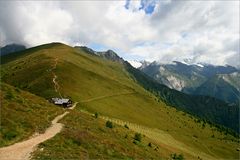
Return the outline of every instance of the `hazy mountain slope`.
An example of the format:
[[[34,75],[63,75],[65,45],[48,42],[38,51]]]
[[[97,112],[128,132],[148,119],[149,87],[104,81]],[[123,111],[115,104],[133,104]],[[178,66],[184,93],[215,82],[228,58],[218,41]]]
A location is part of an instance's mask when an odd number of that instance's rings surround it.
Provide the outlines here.
[[[13,87],[9,85],[4,83],[0,83],[1,92],[0,96],[1,100],[1,119],[0,142],[0,146],[5,146],[27,138],[31,136],[32,134],[36,132],[40,133],[44,131],[49,126],[52,119],[59,114],[62,113],[62,109],[51,104],[47,102],[42,98],[25,91]]]
[[[107,50],[106,52],[97,52],[97,56],[98,54],[99,56],[105,58],[103,59],[107,59],[117,62],[122,63],[125,61],[123,59],[118,56],[115,52],[111,50]]]
[[[198,89],[197,88],[201,88],[201,85],[206,82],[213,81],[213,79],[217,80],[217,78],[211,78],[220,74],[225,75],[225,79],[228,79],[228,81],[224,80],[231,85],[231,77],[234,79],[234,76],[227,76],[237,72],[238,70],[231,66],[219,66],[196,64],[198,65],[191,65],[179,62],[173,62],[173,64],[162,64],[155,62],[148,65],[140,67],[139,69],[160,83],[165,85],[171,88],[185,93],[201,95],[211,96],[222,100],[228,102],[237,104],[236,101],[236,96],[234,92],[228,92],[232,89],[228,84],[225,88],[220,91],[224,92],[225,96],[218,96],[217,90],[211,90],[211,95],[208,91],[197,93]],[[235,89],[240,88],[236,85],[232,85]],[[210,88],[214,88],[213,83],[211,83],[213,86],[209,86]],[[233,97],[231,98],[225,98],[227,97]],[[229,86],[231,88],[226,87]],[[233,83],[236,84],[236,82]]]
[[[204,76],[209,78],[217,74],[230,74],[238,71],[235,67],[227,65],[228,66],[220,66],[208,65],[204,65],[202,72],[202,76],[203,74]]]
[[[239,82],[240,78],[240,71],[236,72],[234,72],[230,74],[220,74],[219,76],[224,80],[233,86],[240,92],[240,80]]]
[[[85,50],[77,49],[57,43],[39,46],[28,50],[19,55],[8,57],[3,57],[5,63],[1,66],[2,72],[2,79],[3,81],[46,98],[59,95],[58,91],[65,97],[71,97],[74,101],[78,101],[80,105],[75,108],[78,112],[83,109],[87,110],[93,113],[97,112],[101,115],[116,118],[156,129],[162,130],[179,141],[200,152],[203,152],[215,157],[234,158],[238,156],[236,139],[220,128],[222,134],[219,130],[203,121],[198,120],[165,104],[157,99],[153,94],[145,90],[140,84],[136,83],[136,78],[132,77],[132,72],[124,64],[107,60],[98,56],[89,54]],[[62,154],[75,151],[72,147],[72,143],[67,143],[70,137],[65,137],[61,134],[58,140],[63,140],[66,145],[66,150],[62,150]],[[142,75],[138,77],[143,79],[145,83],[152,84],[152,80]],[[53,81],[55,75],[58,77],[55,80],[60,84],[56,93]],[[69,124],[70,133],[74,132],[74,125]],[[74,121],[74,117],[70,117],[69,122]],[[157,88],[162,85],[154,83]],[[206,146],[196,142],[201,141]],[[177,146],[167,146],[176,149]],[[172,91],[167,93],[172,95]],[[210,138],[214,134],[215,138]],[[162,148],[168,148],[163,145]],[[66,122],[66,126],[70,123]],[[180,151],[184,154],[188,153]]]
[[[229,83],[223,79],[222,75],[217,75],[209,79],[197,88],[194,92],[194,94],[199,95],[208,95],[226,101],[224,102],[239,104],[239,102],[240,92],[233,86]]]
[[[3,55],[1,56],[16,52],[21,51],[26,49],[27,48],[23,45],[15,44],[11,44],[7,45],[3,47],[0,48],[0,55]]]
[[[142,71],[160,83],[165,85],[173,89],[180,91],[186,90],[186,88],[194,88],[198,86],[204,81],[207,79],[202,75],[198,73],[202,70],[202,68],[198,66],[194,65],[190,66],[179,62],[173,62],[173,64],[160,64],[156,62],[154,62],[150,64],[149,65],[140,67],[141,72]]]

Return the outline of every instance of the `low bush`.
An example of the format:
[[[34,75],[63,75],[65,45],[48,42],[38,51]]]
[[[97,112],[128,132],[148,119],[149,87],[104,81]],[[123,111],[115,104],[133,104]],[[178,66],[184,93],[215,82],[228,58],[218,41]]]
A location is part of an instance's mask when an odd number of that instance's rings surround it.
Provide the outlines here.
[[[5,133],[4,134],[4,138],[8,140],[12,140],[12,139],[16,138],[16,137],[18,133],[16,131],[10,130],[12,131],[9,131]]]
[[[111,121],[107,121],[106,123],[106,127],[111,128],[113,128],[113,123]]]
[[[14,94],[10,91],[7,91],[5,97],[4,98],[8,100],[11,100],[15,98]]]
[[[152,147],[152,143],[150,141],[148,145],[150,147]]]
[[[95,118],[98,118],[99,116],[98,112],[97,114],[96,112],[94,115]]]
[[[134,140],[135,140],[139,142],[141,142],[142,136],[140,133],[135,133]]]
[[[181,154],[177,155],[179,154],[173,153],[175,154],[171,154],[171,159],[174,160],[184,160],[184,156]]]

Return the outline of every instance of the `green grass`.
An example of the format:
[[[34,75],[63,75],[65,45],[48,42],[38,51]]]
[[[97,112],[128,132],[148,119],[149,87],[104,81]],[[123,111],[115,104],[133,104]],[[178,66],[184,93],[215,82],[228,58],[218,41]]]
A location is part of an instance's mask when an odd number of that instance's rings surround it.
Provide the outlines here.
[[[185,144],[192,149],[189,150],[191,151],[183,152],[185,154],[191,152],[203,152],[213,157],[222,158],[238,158],[238,153],[236,149],[239,143],[237,139],[230,135],[226,135],[223,133],[221,133],[214,127],[206,123],[203,129],[203,122],[197,122],[197,119],[185,113],[169,107],[163,107],[158,110],[153,111],[147,110],[142,110],[141,114],[135,114],[141,112],[136,109],[135,112],[131,111],[130,105],[126,107],[124,113],[124,109],[118,108],[115,110],[113,110],[114,106],[109,106],[108,103],[112,105],[111,100],[117,102],[118,102],[116,97],[93,102],[91,102],[88,104],[83,104],[76,109],[88,110],[93,113],[96,109],[100,115],[106,115],[109,117],[117,117],[117,123],[124,125],[125,123],[136,124],[134,125],[127,125],[131,128],[137,132],[141,132],[143,129],[143,133],[148,134],[149,138],[166,140],[170,136],[180,142]],[[133,97],[126,96],[128,97],[118,97],[124,101],[128,102],[131,98],[131,102],[133,102]],[[167,137],[164,137],[161,131],[166,132]],[[175,149],[180,147],[172,145]],[[210,137],[214,134],[215,136],[214,138]],[[110,120],[116,122],[112,118]],[[100,106],[106,106],[104,107],[98,107]],[[148,106],[149,108],[152,106]],[[159,143],[162,144],[162,142]]]
[[[113,128],[109,128],[105,126],[106,121],[87,114],[76,111],[73,111],[60,122],[65,124],[65,127],[63,131],[53,138],[43,143],[39,147],[40,149],[33,154],[33,159],[156,159],[169,158],[171,154],[176,152],[161,147],[148,138],[143,136],[141,142],[134,144],[134,138],[135,132],[115,124]],[[147,146],[150,141],[153,144],[152,147]],[[154,150],[158,147],[158,150]]]
[[[167,104],[176,108],[192,114],[203,119],[210,121],[210,122],[230,128],[232,131],[229,130],[227,131],[233,135],[239,135],[239,105],[234,105],[228,104],[220,100],[208,96],[188,95],[184,93],[171,89],[165,86],[158,83],[151,78],[147,76],[127,63],[125,63],[125,67],[134,79],[143,87],[147,90],[159,97],[159,99],[163,101]]]
[[[135,81],[120,63],[112,62],[84,52],[65,45],[56,45],[49,44],[39,48],[25,54],[2,65],[2,80],[7,83],[41,96],[45,98],[49,98],[56,95],[52,81],[52,71],[58,76],[57,80],[60,86],[60,92],[65,97],[69,97],[80,104],[75,108],[76,112],[72,115],[68,115],[64,121],[67,131],[66,130],[58,135],[52,140],[46,143],[47,147],[43,152],[39,152],[39,155],[42,159],[51,157],[55,159],[67,156],[71,157],[80,156],[76,152],[81,152],[83,156],[88,152],[93,151],[88,155],[96,156],[94,152],[100,153],[100,149],[106,147],[107,143],[96,147],[94,143],[98,143],[102,142],[98,138],[94,141],[89,140],[88,144],[92,147],[98,148],[97,150],[90,148],[74,147],[71,141],[71,134],[75,135],[76,130],[75,125],[81,127],[84,123],[88,124],[84,119],[80,120],[75,115],[81,115],[80,110],[86,110],[92,113],[98,113],[105,116],[122,120],[122,121],[134,123],[139,125],[166,132],[175,139],[180,142],[195,150],[209,154],[214,157],[219,158],[238,158],[238,153],[236,150],[239,144],[238,140],[232,136],[227,134],[221,133],[207,123],[204,129],[201,124],[196,122],[196,119],[191,116],[166,105],[151,93],[147,91]],[[107,139],[112,137],[115,130],[109,130],[105,135]],[[51,70],[56,58],[59,60],[55,71]],[[126,157],[130,155],[137,158],[142,157],[140,153],[133,156],[129,152]],[[124,151],[118,150],[119,154],[119,158],[123,156]],[[160,143],[158,145],[165,149],[170,148]],[[173,151],[179,147],[172,146],[170,147]],[[114,157],[106,153],[104,158],[110,157]],[[81,131],[87,132],[88,128],[82,128]],[[59,143],[60,149],[55,146]],[[116,144],[122,143],[120,139]],[[53,154],[46,156],[51,151]],[[187,152],[183,156],[189,156]],[[89,129],[94,128],[91,124]],[[103,127],[105,123],[101,122]],[[101,136],[94,133],[95,136]],[[99,120],[94,118],[96,122]],[[210,137],[214,134],[214,138]],[[23,87],[28,84],[26,88]]]
[[[50,125],[51,120],[57,115],[63,112],[61,108],[55,106],[50,104],[44,99],[36,96],[27,92],[3,83],[0,83],[1,87],[1,92],[0,96],[1,100],[1,117],[0,142],[0,146],[6,146],[22,140],[28,138],[35,133],[40,133],[44,132],[46,128]]]

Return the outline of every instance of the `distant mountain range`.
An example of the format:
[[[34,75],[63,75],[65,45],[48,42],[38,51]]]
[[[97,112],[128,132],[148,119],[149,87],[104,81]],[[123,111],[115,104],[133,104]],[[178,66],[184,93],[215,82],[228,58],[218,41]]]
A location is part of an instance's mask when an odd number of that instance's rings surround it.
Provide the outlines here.
[[[24,50],[27,48],[23,45],[19,44],[9,44],[3,47],[0,47],[0,54],[1,56],[6,55],[10,53],[12,53]]]
[[[183,90],[174,91],[178,86],[178,84],[181,88],[181,81],[179,84],[177,79],[174,81],[174,76],[184,77],[186,81],[193,86],[199,86],[205,81],[209,78],[220,73],[226,73],[224,74],[232,73],[236,74],[236,68],[229,66],[216,66],[208,65],[204,66],[199,64],[197,65],[189,65],[176,61],[172,64],[168,64],[162,65],[156,62],[150,63],[146,61],[134,61],[137,63],[141,63],[141,67],[136,69],[131,64],[120,57],[114,51],[110,50],[103,52],[97,52],[87,47],[81,47],[77,46],[76,48],[81,51],[82,49],[89,54],[101,57],[115,62],[119,62],[124,65],[126,70],[136,81],[140,85],[159,96],[162,101],[169,105],[196,115],[201,117],[205,119],[210,119],[220,124],[229,124],[230,119],[234,119],[238,117],[238,115],[232,115],[233,117],[228,120],[217,120],[212,117],[219,117],[226,116],[226,109],[232,112],[238,111],[238,105],[236,99],[239,97],[232,95],[233,93],[238,94],[234,89],[229,89],[229,91],[221,90],[218,96],[210,95],[212,96],[208,97],[204,93],[200,94],[195,94],[195,92],[190,92],[190,89],[185,86],[183,88],[184,93],[178,92]],[[162,81],[161,81],[163,76],[158,76],[154,77],[155,73],[158,73],[159,70],[165,70],[164,68],[170,72],[167,75],[171,77],[169,82],[168,77]],[[222,100],[224,95],[227,100],[235,102],[228,105],[214,98]],[[231,78],[227,78],[231,81],[237,79],[232,75]],[[211,92],[217,92],[213,88],[209,88],[209,90],[214,90]],[[235,86],[238,86],[238,83],[234,81]],[[169,84],[168,88],[164,85]],[[218,114],[216,110],[220,111]],[[186,83],[183,80],[182,83]],[[162,82],[168,82],[168,83],[164,83]],[[155,78],[159,77],[159,79]],[[229,87],[228,85],[225,86]]]
[[[202,95],[214,97],[224,101],[228,103],[233,103],[239,105],[240,98],[240,70],[234,67],[230,66],[216,66],[208,64],[187,64],[184,60],[184,62],[173,61],[172,63],[168,64],[162,64],[156,61],[152,62],[142,61],[129,61],[132,66],[139,69],[146,74],[154,79],[161,84],[163,84],[170,88],[189,94],[196,95]],[[110,50],[103,52],[99,52],[95,51],[90,48],[83,46],[75,46],[76,49],[83,50],[90,54],[99,56],[103,58],[108,59],[119,62],[124,63],[124,60],[117,55],[114,51]],[[1,52],[0,51],[1,56],[25,50],[27,48],[23,45],[19,44],[10,44],[0,48]]]
[[[124,61],[124,59],[118,56],[117,53],[113,52],[115,51],[109,50],[103,52],[99,52],[92,50],[92,49],[85,46],[75,46],[74,48],[78,49],[79,50],[83,50],[87,53],[92,55],[99,56],[105,59],[108,59],[109,60],[123,63]]]
[[[186,93],[196,95],[202,95],[211,96],[222,100],[228,103],[233,103],[239,105],[240,85],[239,80],[240,82],[240,70],[232,66],[226,65],[228,66],[216,66],[208,64],[195,64],[190,65],[183,62],[179,62],[175,61],[171,64],[162,64],[155,61],[147,65],[142,65],[139,69],[160,83],[165,85],[173,89]]]

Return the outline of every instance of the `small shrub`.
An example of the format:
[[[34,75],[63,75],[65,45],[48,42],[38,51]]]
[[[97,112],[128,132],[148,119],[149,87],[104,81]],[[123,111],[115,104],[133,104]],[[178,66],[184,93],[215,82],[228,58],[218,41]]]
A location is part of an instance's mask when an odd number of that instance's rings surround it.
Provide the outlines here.
[[[133,142],[134,144],[139,145],[141,143],[139,141],[135,140],[133,140]]]
[[[21,92],[19,88],[15,88],[15,91],[19,93]]]
[[[193,135],[193,137],[198,138],[198,136],[197,135]]]
[[[152,147],[152,143],[150,141],[148,145],[150,147]]]
[[[181,154],[177,155],[179,154],[173,153],[175,154],[171,154],[171,159],[174,160],[184,160],[184,156]]]
[[[126,124],[123,126],[128,129],[129,129],[128,125]]]
[[[96,112],[94,115],[95,118],[98,118],[99,116],[100,115]]]
[[[8,132],[4,134],[4,138],[8,140],[13,140],[11,139],[17,138],[15,137],[19,134],[15,131],[8,131]]]
[[[7,91],[6,96],[5,94],[5,98],[8,100],[11,100],[15,98],[15,97],[11,91]]]
[[[106,123],[106,127],[111,128],[113,128],[113,123],[111,121],[107,121]]]
[[[141,142],[142,136],[140,133],[135,133],[134,140],[135,140],[139,142]]]
[[[98,131],[105,132],[104,128],[100,127],[98,129],[100,130]]]

